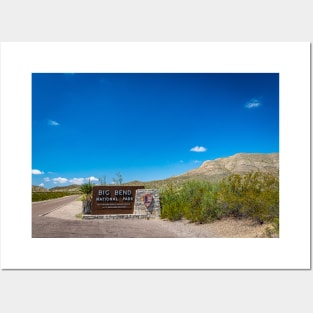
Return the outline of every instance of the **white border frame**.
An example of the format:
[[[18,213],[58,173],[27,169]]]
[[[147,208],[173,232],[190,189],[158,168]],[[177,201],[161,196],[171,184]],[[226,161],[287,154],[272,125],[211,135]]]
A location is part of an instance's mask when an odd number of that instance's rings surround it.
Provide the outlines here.
[[[309,269],[311,265],[310,254],[310,43],[1,43],[1,267],[5,269]],[[280,78],[280,239],[208,239],[204,238],[178,239],[93,239],[89,238],[39,239],[31,238],[31,97],[31,72],[236,72],[279,72]]]

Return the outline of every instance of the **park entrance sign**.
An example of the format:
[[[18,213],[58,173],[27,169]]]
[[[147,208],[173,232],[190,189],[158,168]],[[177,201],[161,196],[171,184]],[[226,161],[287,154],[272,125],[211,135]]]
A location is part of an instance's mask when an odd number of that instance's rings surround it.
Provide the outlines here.
[[[122,186],[118,185],[116,186],[93,186],[92,207],[91,215],[124,214],[134,214],[134,207],[136,196],[136,189],[144,189],[144,186]]]

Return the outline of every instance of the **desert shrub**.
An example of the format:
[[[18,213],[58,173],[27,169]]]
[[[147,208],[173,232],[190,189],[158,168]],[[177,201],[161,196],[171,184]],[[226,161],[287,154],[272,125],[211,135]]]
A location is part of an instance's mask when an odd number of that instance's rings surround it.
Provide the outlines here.
[[[184,217],[194,222],[204,223],[209,221],[214,220],[219,217],[219,216],[216,204],[215,189],[211,183],[203,181],[189,181],[183,185],[181,192],[181,196],[185,204],[184,207]]]
[[[83,194],[83,199],[82,203],[83,207],[83,214],[90,214],[92,210],[92,192],[94,184],[93,186],[89,179],[88,183],[83,184],[80,186],[80,190]]]
[[[232,175],[226,178],[222,181],[218,195],[218,203],[226,215],[231,215],[237,217],[250,217],[261,223],[268,222],[273,223],[276,225],[274,229],[278,230],[279,212],[279,181],[278,177],[269,173],[253,172],[242,176],[238,175]]]
[[[92,192],[93,185],[90,181],[89,179],[88,183],[83,184],[80,186],[80,190],[83,194],[87,196],[91,196]]]
[[[160,200],[161,208],[160,217],[163,218],[168,219],[172,221],[179,220],[183,217],[184,205],[180,196],[179,191],[178,189],[171,184],[169,184],[165,189],[161,190],[160,195]]]
[[[218,205],[224,216],[242,217],[243,213],[242,211],[244,195],[243,187],[241,181],[241,176],[237,174],[233,174],[235,175],[231,175],[224,179],[220,185],[219,191],[217,197],[217,201]]]
[[[47,192],[32,192],[32,202],[42,201],[47,200],[54,199],[66,196],[72,195],[74,193],[64,192],[55,192],[49,191]]]
[[[279,217],[275,217],[274,219],[273,217],[273,220],[271,224],[273,231],[273,233],[278,236],[279,236]]]
[[[252,172],[245,175],[233,174],[224,179],[218,184],[214,184],[204,181],[189,181],[180,186],[169,185],[160,192],[161,212],[161,218],[165,218],[173,221],[185,218],[193,222],[204,223],[230,216],[237,218],[252,218],[261,224],[265,222],[271,223],[271,231],[275,234],[279,234],[279,181],[278,177],[269,173]]]
[[[170,220],[177,220],[183,218],[185,218],[193,222],[204,223],[221,217],[221,213],[216,203],[216,192],[214,186],[208,182],[198,181],[188,181],[180,187],[174,187],[170,185],[160,193],[161,209],[161,218],[166,218]]]

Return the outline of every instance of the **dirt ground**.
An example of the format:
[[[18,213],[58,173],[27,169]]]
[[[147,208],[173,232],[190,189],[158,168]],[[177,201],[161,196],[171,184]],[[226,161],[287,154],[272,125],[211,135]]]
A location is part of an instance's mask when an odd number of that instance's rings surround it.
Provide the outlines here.
[[[232,218],[227,218],[215,222],[204,224],[198,224],[192,223],[186,220],[182,220],[173,222],[159,219],[141,220],[127,220],[113,221],[107,220],[97,221],[105,225],[111,225],[116,224],[116,230],[120,224],[124,229],[128,227],[131,229],[136,226],[136,227],[141,229],[143,233],[158,229],[161,233],[163,230],[166,237],[171,233],[173,237],[186,238],[255,238],[260,238],[265,237],[266,224],[261,225],[249,219],[244,219],[240,220]],[[46,215],[48,217],[66,220],[78,221],[82,208],[81,201],[75,201]],[[88,222],[85,220],[81,220],[81,222]]]

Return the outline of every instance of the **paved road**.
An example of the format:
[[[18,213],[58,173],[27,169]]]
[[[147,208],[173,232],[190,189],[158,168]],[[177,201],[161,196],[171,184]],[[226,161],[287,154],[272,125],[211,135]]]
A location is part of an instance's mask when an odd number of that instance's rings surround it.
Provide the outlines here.
[[[60,198],[43,201],[35,202],[32,203],[32,213],[33,217],[36,216],[42,216],[54,210],[62,207],[66,205],[79,198],[79,196],[78,195],[74,195],[72,196],[68,196]]]
[[[79,196],[72,196],[63,198],[33,203],[32,206],[32,237],[35,238],[173,238],[178,237],[176,233],[162,228],[159,224],[154,222],[151,220],[82,220],[78,219],[68,220],[52,217],[50,217],[46,214],[51,211],[62,207],[74,201]]]

